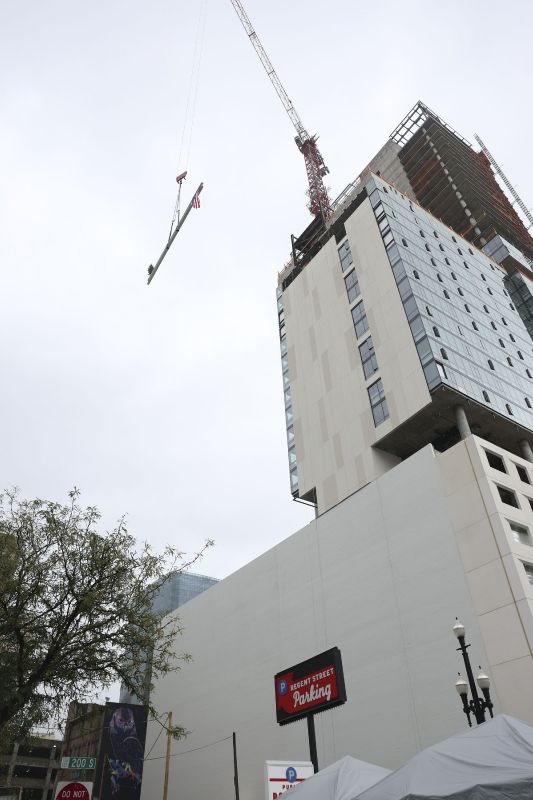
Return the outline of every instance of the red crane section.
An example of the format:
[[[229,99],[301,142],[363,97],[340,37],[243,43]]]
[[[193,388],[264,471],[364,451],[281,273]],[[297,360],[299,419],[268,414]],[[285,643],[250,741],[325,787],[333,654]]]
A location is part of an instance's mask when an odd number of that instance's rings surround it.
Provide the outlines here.
[[[323,217],[327,215],[331,205],[327,189],[322,179],[329,171],[318,148],[316,135],[309,135],[276,72],[240,0],[230,0],[258,56],[283,105],[297,132],[295,139],[298,148],[304,157],[309,187],[308,192],[309,199],[308,208],[314,216]]]

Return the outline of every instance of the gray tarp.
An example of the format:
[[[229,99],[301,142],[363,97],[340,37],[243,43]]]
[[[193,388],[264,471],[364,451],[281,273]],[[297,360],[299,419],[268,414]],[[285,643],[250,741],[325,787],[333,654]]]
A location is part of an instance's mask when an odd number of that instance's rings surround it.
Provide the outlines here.
[[[531,800],[533,797],[533,780],[527,780],[514,783],[496,784],[485,786],[476,786],[452,795],[448,795],[444,798],[433,795],[431,797],[416,795],[408,795],[404,800]]]
[[[373,785],[389,774],[390,770],[373,764],[355,759],[350,756],[347,756],[323,769],[294,788],[283,794],[283,800],[350,800],[354,793],[361,792]]]
[[[533,800],[533,726],[510,716],[499,715],[495,719],[456,735],[426,749],[412,758],[403,766],[366,791],[352,794],[352,800],[429,800],[443,797],[454,800]]]

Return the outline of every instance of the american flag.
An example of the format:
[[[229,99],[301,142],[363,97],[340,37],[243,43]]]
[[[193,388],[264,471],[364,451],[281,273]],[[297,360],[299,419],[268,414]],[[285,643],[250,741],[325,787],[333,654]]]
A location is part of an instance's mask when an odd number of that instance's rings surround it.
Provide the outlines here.
[[[193,208],[200,208],[200,198],[198,194],[195,194],[193,198],[192,204]]]

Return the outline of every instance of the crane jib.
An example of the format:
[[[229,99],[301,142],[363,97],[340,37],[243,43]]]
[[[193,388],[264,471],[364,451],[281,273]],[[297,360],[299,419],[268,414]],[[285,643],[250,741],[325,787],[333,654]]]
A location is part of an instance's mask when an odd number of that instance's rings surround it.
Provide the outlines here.
[[[296,142],[299,149],[304,156],[309,186],[309,210],[316,216],[323,216],[327,214],[331,206],[328,191],[322,180],[329,171],[325,165],[324,160],[316,144],[316,136],[310,136],[304,126],[274,68],[240,0],[230,0],[264,68],[297,132]]]

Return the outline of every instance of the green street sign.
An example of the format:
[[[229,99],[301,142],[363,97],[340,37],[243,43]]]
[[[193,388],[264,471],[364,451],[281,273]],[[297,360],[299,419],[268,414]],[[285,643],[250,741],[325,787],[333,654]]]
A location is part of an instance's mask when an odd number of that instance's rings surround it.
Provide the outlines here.
[[[67,757],[69,756],[61,758],[61,768],[66,769],[95,769],[96,765],[96,757],[91,757],[87,756],[83,757],[79,756],[75,757]]]

